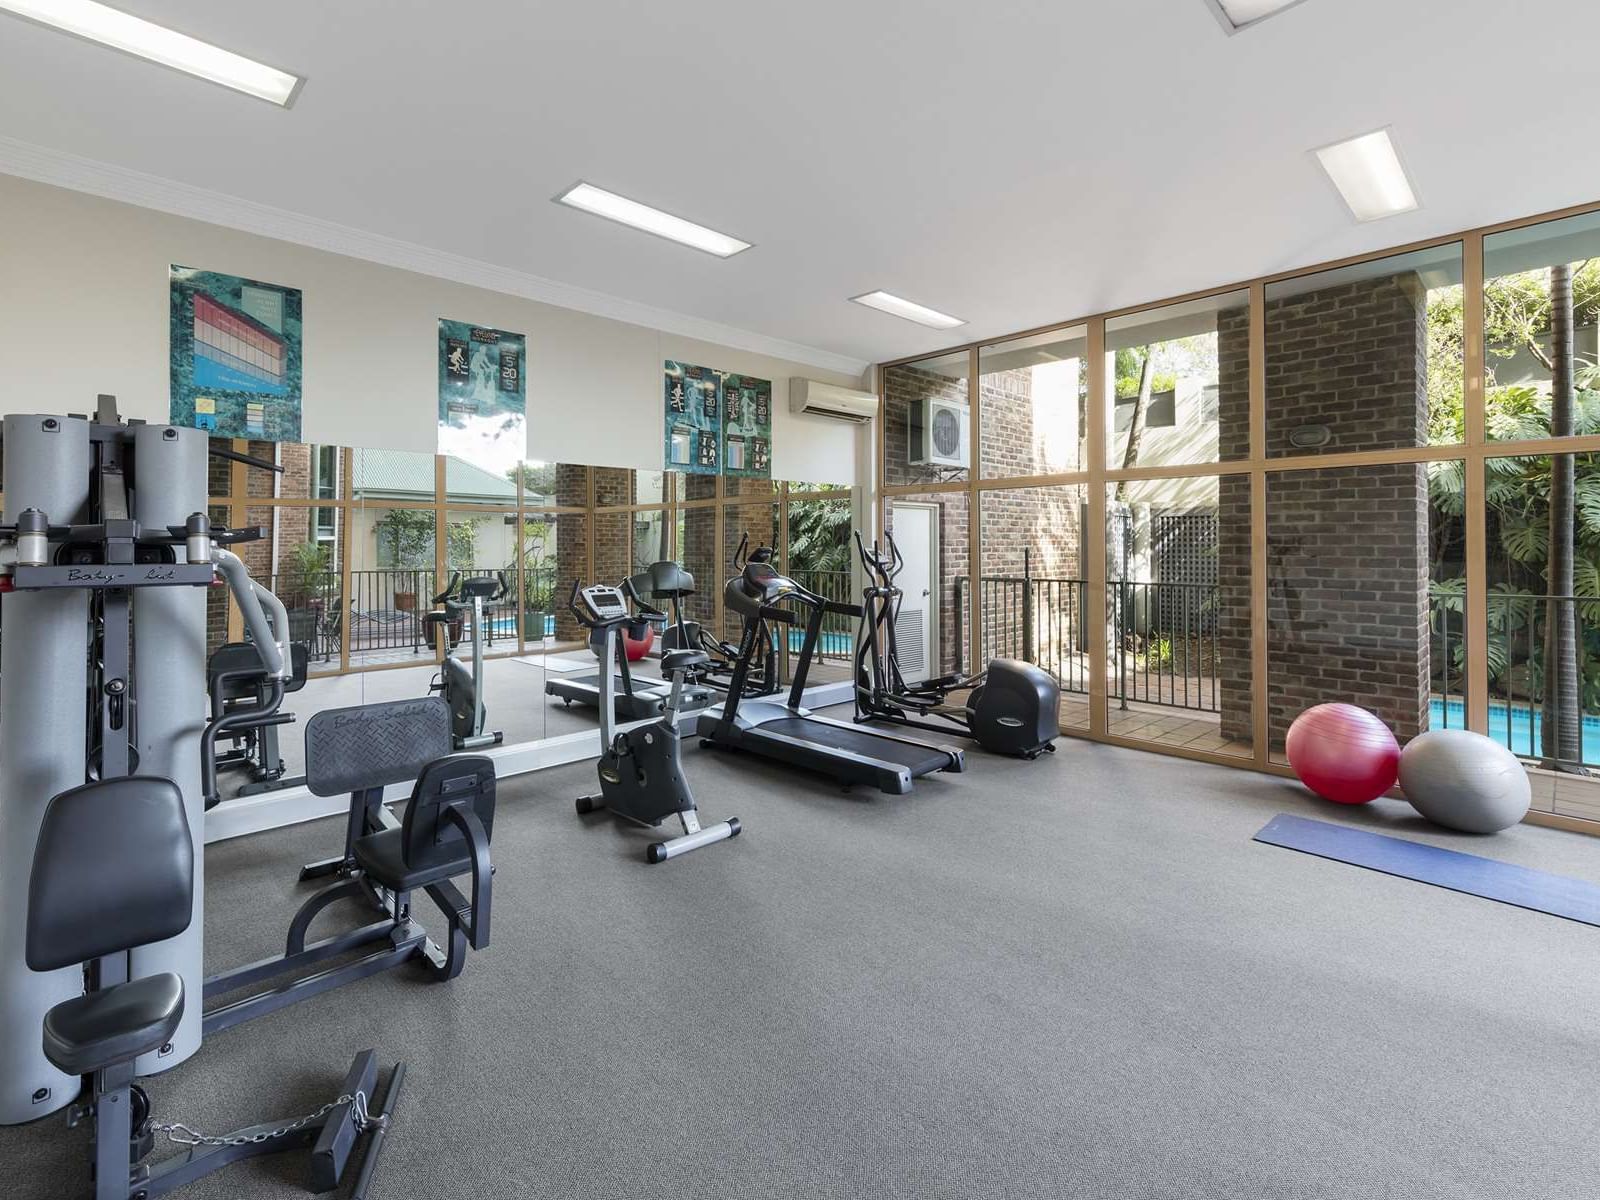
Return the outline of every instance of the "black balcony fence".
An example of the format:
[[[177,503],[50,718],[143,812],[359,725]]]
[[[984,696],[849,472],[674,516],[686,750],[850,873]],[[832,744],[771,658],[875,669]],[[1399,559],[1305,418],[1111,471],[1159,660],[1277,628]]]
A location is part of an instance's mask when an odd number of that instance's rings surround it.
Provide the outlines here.
[[[1493,591],[1486,598],[1488,735],[1523,759],[1566,772],[1588,772],[1600,766],[1600,681],[1600,598],[1571,595],[1546,596],[1529,592]],[[1432,695],[1430,701],[1430,728],[1466,728],[1465,646],[1467,619],[1460,591],[1435,587],[1432,591],[1430,609]],[[1560,687],[1554,690],[1552,707],[1546,712],[1547,636],[1552,624],[1569,617],[1574,629],[1572,657],[1566,665],[1577,688],[1563,704]],[[1543,741],[1547,719],[1558,734],[1548,748]]]
[[[1111,657],[1108,684],[1112,698],[1121,704],[1140,702],[1205,712],[1219,712],[1220,651],[1217,632],[1218,592],[1217,583],[1111,582],[1106,589],[1106,621]],[[1086,606],[1087,580],[1076,577],[1036,576],[1031,571],[1032,553],[1025,550],[1022,576],[983,576],[978,579],[975,618],[980,622],[982,658],[1011,657],[1036,664],[1054,675],[1064,691],[1088,694],[1088,649],[1090,642]],[[972,583],[969,576],[956,577],[956,670],[964,673],[966,640],[962,624]]]

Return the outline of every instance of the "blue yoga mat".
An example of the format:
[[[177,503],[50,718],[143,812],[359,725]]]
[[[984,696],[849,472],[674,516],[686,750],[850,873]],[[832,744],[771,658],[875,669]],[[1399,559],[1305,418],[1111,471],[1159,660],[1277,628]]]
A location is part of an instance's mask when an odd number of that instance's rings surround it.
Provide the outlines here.
[[[1255,840],[1594,926],[1600,926],[1600,885],[1584,880],[1537,871],[1512,864],[1336,824],[1279,813],[1255,835]]]

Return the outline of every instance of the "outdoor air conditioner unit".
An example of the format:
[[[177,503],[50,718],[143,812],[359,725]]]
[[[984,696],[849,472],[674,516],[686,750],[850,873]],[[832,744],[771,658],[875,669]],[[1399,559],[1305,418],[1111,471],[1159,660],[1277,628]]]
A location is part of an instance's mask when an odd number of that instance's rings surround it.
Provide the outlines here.
[[[910,464],[957,468],[970,467],[970,433],[969,404],[935,397],[925,397],[912,409],[909,442]]]
[[[870,393],[796,376],[790,378],[790,409],[792,413],[827,417],[859,423],[869,420],[878,413],[879,397]]]

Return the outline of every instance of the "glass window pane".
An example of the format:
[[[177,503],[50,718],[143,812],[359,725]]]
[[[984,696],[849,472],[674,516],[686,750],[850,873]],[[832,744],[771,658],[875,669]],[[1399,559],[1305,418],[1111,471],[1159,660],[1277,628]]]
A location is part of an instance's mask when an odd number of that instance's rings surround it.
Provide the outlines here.
[[[965,351],[950,355],[886,369],[883,373],[886,464],[884,482],[890,486],[966,480],[970,466],[969,357]]]
[[[1600,765],[1600,515],[1584,499],[1600,494],[1600,459],[1591,454],[1490,459],[1487,463],[1487,604],[1490,735],[1527,761],[1550,771],[1575,772]]]
[[[1459,610],[1463,554],[1461,469],[1414,463],[1274,473],[1267,478],[1268,586],[1268,717],[1272,756],[1281,762],[1288,727],[1304,709],[1326,702],[1350,702],[1377,713],[1402,743],[1431,727],[1460,724],[1465,696]]]
[[[670,547],[668,543],[668,526],[666,522],[666,509],[650,509],[633,513],[631,522],[632,534],[632,571],[637,572],[643,570],[655,562],[670,558]]]
[[[554,558],[554,643],[548,645],[549,650],[587,645],[587,633],[571,615],[567,607],[567,600],[574,580],[586,585],[591,582],[589,564],[590,519],[583,513],[548,514],[539,519],[549,522],[552,540],[547,540],[546,560]]]
[[[721,552],[716,539],[716,507],[705,506],[679,509],[677,513],[677,559],[695,579],[695,593],[683,602],[684,619],[710,627],[714,619],[716,598],[725,583],[733,574],[731,566]]]
[[[435,456],[418,452],[363,448],[356,448],[352,455],[351,477],[348,482],[349,498],[355,501],[384,501],[404,505],[432,504],[435,500]]]
[[[981,472],[987,479],[1067,472],[1081,469],[1086,462],[1083,444],[1087,404],[1086,326],[1077,327],[987,346],[980,350],[978,392],[981,411]]]
[[[554,515],[533,512],[523,514],[521,529],[521,563],[522,631],[525,644],[530,651],[555,634],[555,608],[558,601],[557,552],[557,532]]]
[[[1083,485],[986,490],[980,494],[982,525],[982,573],[975,602],[982,637],[978,669],[996,656],[1036,663],[1056,677],[1062,692],[1060,723],[1064,727],[1088,728],[1088,627],[1086,619],[1082,529],[1088,490]]]
[[[1512,440],[1600,432],[1600,357],[1597,353],[1597,327],[1600,323],[1600,212],[1488,236],[1484,239],[1485,293],[1486,422],[1489,440]]]
[[[1378,450],[1462,441],[1461,245],[1456,243],[1269,284],[1266,289],[1265,320],[1267,453],[1272,456]],[[1223,377],[1228,378],[1231,358],[1249,353],[1247,343],[1230,350],[1224,339]],[[1225,425],[1231,409],[1225,394],[1222,409]]]
[[[1250,591],[1250,488],[1248,475],[1131,481],[1107,488],[1107,566],[1108,730],[1116,735],[1214,753],[1249,757],[1253,751]]]
[[[289,613],[290,640],[307,643],[309,673],[322,674],[340,670],[340,643],[343,632],[340,601],[342,578],[338,538],[318,540],[311,522],[316,510],[301,506],[252,505],[245,512],[246,525],[267,529],[266,539],[242,544],[236,549],[253,576],[277,595]]]
[[[447,543],[446,580],[457,571],[466,577],[493,578],[504,572],[509,593],[499,601],[485,603],[484,654],[517,653],[519,626],[515,579],[517,564],[517,516],[516,511],[493,513],[476,510],[453,509],[446,512]],[[468,625],[462,635],[470,639],[471,630]]]
[[[675,473],[677,481],[677,495],[680,501],[697,501],[712,500],[718,496],[717,488],[720,476]]]
[[[442,587],[435,574],[435,510],[364,505],[351,510],[351,592],[342,614],[352,667],[417,662],[434,657],[420,620],[432,607],[432,598]]]
[[[489,505],[514,508],[517,503],[517,475],[521,465],[515,461],[507,463],[498,461],[478,462],[447,455],[444,460],[446,495],[450,503],[464,505]]]
[[[748,536],[748,548],[753,550],[759,547],[778,548],[778,506],[771,497],[769,481],[730,477],[724,481],[730,494],[740,490],[746,493],[746,498],[723,505],[723,545],[720,559],[722,566],[721,579],[731,578],[734,572],[732,564],[742,538]],[[737,643],[743,622],[735,612],[724,610],[723,637]],[[800,639],[796,635],[792,640],[793,647],[798,648]]]
[[[519,469],[523,490],[523,508],[573,507],[580,508],[588,505],[588,466],[560,464],[534,460],[524,460]]]
[[[1205,463],[1248,457],[1249,353],[1248,291],[1237,291],[1110,319],[1106,324],[1106,372],[1110,406],[1107,415],[1108,469]]]
[[[632,550],[631,514],[626,512],[595,513],[593,525],[594,535],[593,558],[593,579],[586,579],[585,583],[603,583],[617,585],[633,573]]]
[[[853,537],[853,509],[847,488],[839,498],[795,501],[788,504],[787,573],[803,586],[831,600],[847,603],[860,603],[861,597],[856,593],[852,568],[855,551]],[[853,654],[856,618],[829,612],[824,615],[821,637],[808,682],[822,683],[849,678],[849,665]]]

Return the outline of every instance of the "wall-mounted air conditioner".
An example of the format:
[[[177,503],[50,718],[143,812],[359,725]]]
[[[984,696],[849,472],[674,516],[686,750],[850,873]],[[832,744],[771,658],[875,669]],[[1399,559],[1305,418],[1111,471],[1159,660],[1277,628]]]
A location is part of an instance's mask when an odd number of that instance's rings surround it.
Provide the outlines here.
[[[880,401],[875,394],[799,377],[790,377],[790,409],[792,413],[827,417],[854,422],[864,422],[876,416]]]
[[[925,397],[912,409],[909,442],[910,464],[957,468],[970,467],[970,432],[969,405],[962,402],[934,397]]]

